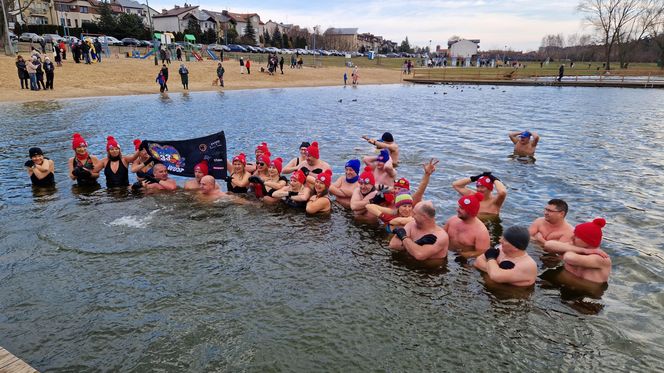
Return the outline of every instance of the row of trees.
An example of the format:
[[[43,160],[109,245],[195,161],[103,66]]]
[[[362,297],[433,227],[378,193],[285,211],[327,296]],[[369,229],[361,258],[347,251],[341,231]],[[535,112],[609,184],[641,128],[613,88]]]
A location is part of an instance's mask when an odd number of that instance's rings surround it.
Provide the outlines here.
[[[117,15],[112,12],[109,3],[101,2],[99,5],[99,18],[96,23],[98,33],[115,36],[120,38],[129,37],[135,38],[140,40],[151,39],[150,32],[146,28],[141,17],[135,14],[122,13]]]
[[[604,57],[606,68],[610,69],[611,58],[617,58],[621,67],[625,68],[639,46],[650,45],[656,49],[657,59],[660,65],[664,67],[664,0],[581,0],[578,6],[578,10],[583,13],[586,21],[594,28],[599,43],[604,49]]]

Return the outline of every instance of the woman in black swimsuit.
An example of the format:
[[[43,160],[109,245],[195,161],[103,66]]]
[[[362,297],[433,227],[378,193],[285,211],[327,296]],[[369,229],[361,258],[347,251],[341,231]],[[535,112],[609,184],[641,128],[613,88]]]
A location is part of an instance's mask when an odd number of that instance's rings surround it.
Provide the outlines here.
[[[255,187],[260,188],[263,202],[270,203],[276,203],[280,201],[280,198],[273,197],[273,193],[285,187],[288,183],[288,178],[281,176],[282,164],[282,159],[278,157],[270,162],[267,169],[267,176],[261,177],[252,176],[250,179],[256,182]],[[263,156],[263,162],[267,158]],[[261,169],[259,161],[259,170]]]
[[[25,162],[25,167],[27,167],[28,174],[31,180],[33,187],[50,187],[55,186],[54,171],[54,161],[44,157],[41,149],[37,147],[29,148],[29,155],[31,159]]]
[[[132,156],[122,156],[120,146],[114,138],[113,136],[108,136],[106,148],[107,152],[107,156],[97,163],[95,168],[95,172],[100,172],[103,168],[106,179],[106,184],[107,188],[125,188],[129,186],[128,169],[130,163],[134,162],[139,156],[139,151],[136,151]]]
[[[277,198],[282,198],[286,205],[292,207],[302,209],[306,208],[306,205],[311,195],[311,189],[304,184],[306,182],[306,178],[304,174],[301,170],[297,170],[291,175],[290,184],[288,187],[273,192],[272,197]]]
[[[240,154],[234,157],[232,163],[233,168],[231,173],[227,179],[227,188],[228,192],[240,194],[243,193],[247,193],[249,184],[249,177],[252,175],[245,169],[246,165],[246,157],[244,153],[240,153]]]
[[[283,169],[283,173],[288,174],[293,172],[298,169],[302,163],[306,162],[307,154],[307,149],[311,144],[308,142],[302,142],[299,148],[299,156],[291,160]]]
[[[306,205],[306,211],[308,214],[327,213],[331,212],[331,202],[329,196],[329,189],[332,179],[332,171],[328,169],[318,175],[314,184],[314,189],[315,195],[311,196]]]
[[[72,149],[75,150],[75,156],[69,159],[69,177],[73,180],[77,181],[78,186],[98,186],[97,179],[99,176],[99,172],[95,172],[95,166],[99,161],[95,156],[89,155],[87,148],[87,144],[80,134],[74,133],[72,144]]]

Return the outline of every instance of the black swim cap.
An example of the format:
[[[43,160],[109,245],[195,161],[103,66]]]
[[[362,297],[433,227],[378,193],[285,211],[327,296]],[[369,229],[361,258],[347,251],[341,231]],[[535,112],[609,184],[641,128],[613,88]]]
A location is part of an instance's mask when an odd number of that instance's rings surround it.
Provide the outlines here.
[[[42,150],[38,147],[33,147],[29,149],[29,157],[31,158],[34,156],[39,155],[43,155],[43,154]]]
[[[302,142],[299,148],[307,148],[311,145],[310,143],[305,141],[306,142]]]
[[[384,142],[394,142],[394,139],[391,133],[389,132],[385,132],[382,136],[381,140]]]
[[[513,226],[504,231],[503,235],[504,239],[514,246],[518,249],[522,250],[526,250],[529,243],[530,235],[528,229],[522,226]]]

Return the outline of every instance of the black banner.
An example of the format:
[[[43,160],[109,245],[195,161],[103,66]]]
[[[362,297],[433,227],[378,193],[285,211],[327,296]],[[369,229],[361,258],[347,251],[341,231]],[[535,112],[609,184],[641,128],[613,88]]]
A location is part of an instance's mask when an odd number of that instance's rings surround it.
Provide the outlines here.
[[[205,159],[208,164],[209,174],[215,178],[221,180],[226,179],[227,175],[227,156],[225,135],[222,130],[221,132],[211,135],[194,139],[174,141],[155,141],[147,140],[148,148],[149,153],[155,158],[161,161],[167,167],[169,174],[190,177],[194,177],[194,166]]]

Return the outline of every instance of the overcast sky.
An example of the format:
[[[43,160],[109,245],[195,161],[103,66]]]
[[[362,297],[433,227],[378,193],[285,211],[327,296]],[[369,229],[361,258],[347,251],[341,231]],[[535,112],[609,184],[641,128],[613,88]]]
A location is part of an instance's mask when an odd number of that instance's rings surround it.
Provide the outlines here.
[[[534,50],[539,47],[542,37],[548,34],[590,33],[590,29],[584,28],[581,15],[575,10],[579,0],[412,0],[335,0],[331,1],[301,0],[262,1],[252,0],[200,0],[188,2],[204,9],[220,11],[225,9],[240,13],[258,13],[264,22],[270,20],[286,23],[291,23],[310,28],[320,24],[322,31],[329,27],[358,27],[360,33],[369,32],[400,43],[407,35],[412,45],[428,46],[431,39],[431,46],[445,45],[448,38],[455,35],[470,39],[480,39],[481,50],[510,48],[514,50]],[[172,9],[176,2],[150,1],[150,6],[159,11],[163,8]]]

